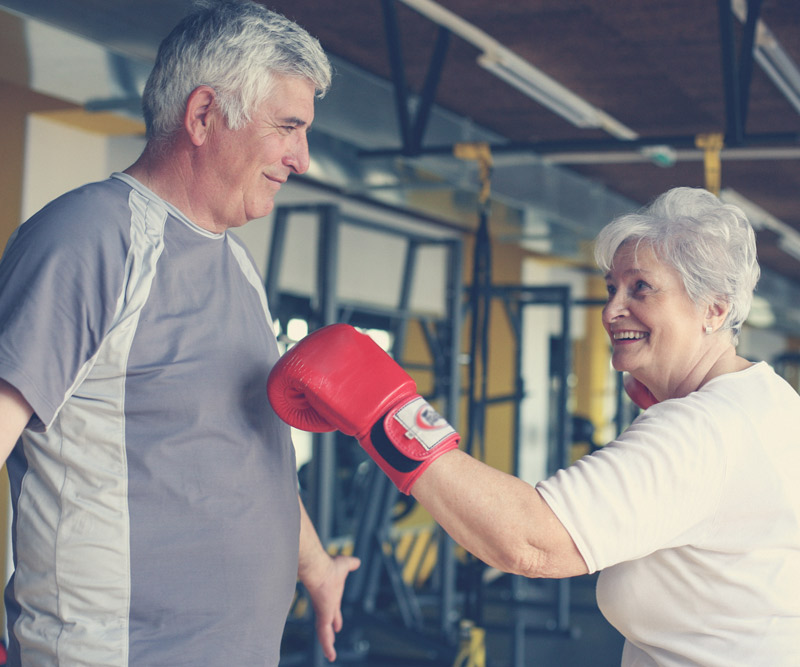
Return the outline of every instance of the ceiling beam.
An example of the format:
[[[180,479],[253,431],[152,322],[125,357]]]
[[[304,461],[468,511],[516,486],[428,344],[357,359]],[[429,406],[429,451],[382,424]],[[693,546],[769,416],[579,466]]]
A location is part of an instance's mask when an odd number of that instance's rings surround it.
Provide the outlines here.
[[[422,91],[412,120],[410,109],[410,96],[405,71],[401,39],[397,20],[395,0],[382,0],[385,34],[394,91],[395,106],[404,155],[414,155],[420,150],[433,106],[449,46],[451,33],[448,29],[439,26],[436,40]]]
[[[744,26],[738,59],[735,50],[735,41],[733,0],[718,0],[718,10],[722,71],[726,117],[726,130],[725,134],[726,144],[737,146],[744,142],[746,131],[746,124],[749,101],[749,93],[753,62],[753,49],[755,42],[755,33],[761,9],[761,0],[748,0],[747,9],[747,16]]]
[[[509,142],[490,144],[492,154],[526,153],[545,156],[551,153],[580,152],[629,151],[664,146],[679,149],[696,148],[696,135],[671,135],[665,136],[642,137],[630,140],[607,138],[579,140],[560,140],[533,142]],[[380,158],[406,156],[415,157],[452,155],[454,146],[449,144],[420,147],[418,151],[410,155],[401,148],[391,147],[379,149],[366,149],[358,152],[358,156],[364,158]],[[796,148],[800,143],[800,133],[761,133],[744,137],[739,147],[779,147]]]

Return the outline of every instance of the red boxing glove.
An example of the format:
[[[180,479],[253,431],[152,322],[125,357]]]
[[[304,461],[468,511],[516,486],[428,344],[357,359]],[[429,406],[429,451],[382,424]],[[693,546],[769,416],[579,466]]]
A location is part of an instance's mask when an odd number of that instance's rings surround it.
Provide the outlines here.
[[[368,336],[345,324],[334,324],[318,330],[304,338],[281,358],[271,371],[267,385],[268,398],[279,417],[296,428],[314,432],[338,430],[355,437],[370,456],[404,494],[409,494],[414,483],[435,459],[458,446],[459,434],[416,392],[416,384],[400,366]]]
[[[623,373],[623,385],[627,394],[631,399],[640,409],[644,410],[653,405],[659,402],[646,386],[635,378],[629,373]]]

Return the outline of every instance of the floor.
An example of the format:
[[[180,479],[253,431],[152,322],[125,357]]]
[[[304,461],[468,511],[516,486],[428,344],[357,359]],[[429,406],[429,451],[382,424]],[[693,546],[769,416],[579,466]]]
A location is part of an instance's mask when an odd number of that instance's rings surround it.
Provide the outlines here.
[[[596,606],[594,590],[597,578],[588,576],[569,580],[569,593],[560,598],[569,602],[561,607],[562,630],[558,628],[558,583],[553,581],[535,582],[517,579],[518,589],[512,594],[512,577],[505,577],[486,588],[479,605],[480,626],[485,632],[486,664],[456,659],[459,648],[458,640],[447,642],[440,639],[438,616],[430,620],[430,629],[411,631],[404,627],[398,614],[393,614],[390,599],[377,604],[377,611],[359,621],[352,617],[344,621],[350,626],[337,640],[338,658],[335,665],[360,665],[374,667],[619,667],[623,641],[621,636],[605,621]],[[313,667],[332,664],[308,651],[311,630],[307,625],[289,623],[280,667]]]

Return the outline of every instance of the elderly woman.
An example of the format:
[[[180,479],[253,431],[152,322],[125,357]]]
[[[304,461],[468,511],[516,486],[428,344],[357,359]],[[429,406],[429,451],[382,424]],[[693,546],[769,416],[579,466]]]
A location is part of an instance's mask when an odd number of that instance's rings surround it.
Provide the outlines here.
[[[420,400],[392,361],[384,361],[362,334],[337,326],[314,333],[280,361],[270,380],[270,396],[280,415],[307,429],[338,428],[355,436],[404,493],[412,492],[454,539],[494,567],[532,577],[565,577],[600,571],[597,594],[601,611],[626,638],[623,665],[800,665],[800,396],[764,362],[752,363],[736,354],[737,335],[747,315],[759,273],[753,232],[743,212],[701,189],[677,188],[662,195],[646,210],[614,220],[597,237],[596,255],[609,289],[603,320],[613,348],[613,367],[631,373],[640,403],[649,406],[619,438],[534,487],[486,466],[457,449],[458,435],[427,406],[408,416]],[[280,399],[288,395],[298,409],[298,393],[307,404],[294,413]],[[387,391],[375,377],[388,377],[393,389]],[[362,363],[357,383],[345,379]],[[338,355],[343,371],[327,362]]]

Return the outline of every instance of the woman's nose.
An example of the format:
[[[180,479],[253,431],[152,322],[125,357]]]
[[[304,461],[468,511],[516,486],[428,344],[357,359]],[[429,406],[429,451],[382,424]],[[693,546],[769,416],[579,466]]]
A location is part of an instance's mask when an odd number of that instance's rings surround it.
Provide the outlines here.
[[[610,296],[606,304],[603,308],[603,320],[606,322],[611,322],[616,319],[624,316],[628,313],[627,304],[624,298],[619,292],[614,295]]]

